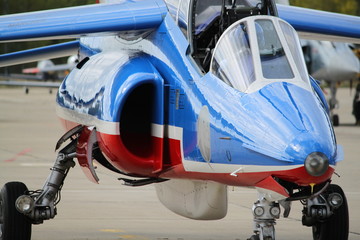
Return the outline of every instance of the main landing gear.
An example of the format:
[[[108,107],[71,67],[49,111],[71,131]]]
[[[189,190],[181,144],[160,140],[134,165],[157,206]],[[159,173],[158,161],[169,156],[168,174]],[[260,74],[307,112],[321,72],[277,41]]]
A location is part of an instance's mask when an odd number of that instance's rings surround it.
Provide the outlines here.
[[[314,193],[307,197],[307,190],[293,195],[293,197],[278,202],[276,201],[269,201],[264,197],[259,198],[258,202],[255,202],[252,209],[254,217],[254,234],[247,240],[275,240],[275,229],[276,219],[279,219],[280,215],[280,205],[285,208],[284,217],[287,218],[290,211],[291,201],[300,200],[304,207],[302,213],[303,213],[302,222],[304,226],[312,227],[313,240],[348,240],[349,223],[348,207],[346,197],[342,189],[338,185],[330,184],[327,188],[325,187],[316,193]]]
[[[302,218],[303,225],[312,227],[313,235],[314,240],[326,240],[348,239],[349,227],[349,222],[348,207],[346,197],[342,189],[337,185],[332,184],[328,188],[324,193],[315,198],[307,200],[304,205],[303,216],[303,220]]]
[[[330,86],[331,96],[328,103],[329,105],[330,113],[331,121],[332,119],[333,126],[339,126],[340,122],[339,119],[339,115],[335,113],[334,114],[334,109],[339,108],[339,103],[337,99],[336,98],[337,87],[335,82],[333,82],[329,83]]]
[[[31,240],[31,224],[41,224],[45,220],[54,218],[57,212],[55,207],[60,200],[60,192],[64,182],[64,180],[68,173],[70,168],[75,166],[75,163],[73,159],[76,155],[77,139],[83,128],[82,126],[78,126],[67,133],[58,141],[56,148],[57,150],[68,138],[71,142],[61,150],[59,152],[53,167],[51,168],[51,172],[42,189],[35,191],[28,191],[27,187],[22,183],[18,182],[12,182],[5,184],[1,191],[0,198],[0,240]]]
[[[15,202],[18,197],[27,192],[27,187],[23,183],[19,182],[10,182],[5,184],[1,190],[0,197],[0,240],[13,240],[17,239],[22,240],[30,240],[31,236],[31,221],[24,215],[16,210],[15,206]]]

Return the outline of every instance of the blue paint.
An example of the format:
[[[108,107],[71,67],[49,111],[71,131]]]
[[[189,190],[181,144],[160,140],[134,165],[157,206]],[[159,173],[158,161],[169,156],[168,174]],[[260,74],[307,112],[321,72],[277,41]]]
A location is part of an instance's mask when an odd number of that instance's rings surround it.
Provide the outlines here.
[[[209,110],[212,115],[211,134],[212,163],[252,165],[271,165],[302,164],[308,154],[315,151],[324,152],[331,160],[331,164],[335,163],[336,146],[334,134],[326,111],[321,103],[314,97],[313,93],[289,83],[274,83],[266,86],[257,92],[250,94],[242,94],[224,84],[220,84],[214,77],[211,82],[210,77],[206,81],[207,85],[199,85],[201,92],[208,97]],[[231,162],[226,159],[225,149],[231,153],[232,157]],[[223,140],[219,138],[231,138],[231,140]]]
[[[35,61],[39,59],[46,59],[50,57],[51,56],[64,54],[64,52],[69,53],[67,52],[72,52],[76,53],[76,52],[79,47],[79,41],[71,41],[64,43],[58,44],[37,48],[11,53],[0,55],[0,66],[6,66],[11,65],[18,64],[22,62],[26,62]]]
[[[290,6],[281,5],[277,5],[279,16],[281,18],[288,22],[298,31],[321,34],[339,36],[351,38],[360,38],[360,21],[359,17],[352,16],[321,11],[302,8]]]
[[[76,38],[85,36],[87,34],[102,33],[102,37],[106,31],[109,34],[116,35],[119,31],[144,29],[149,28],[156,28],[162,21],[167,12],[166,4],[161,0],[143,0],[141,1],[126,1],[116,4],[99,4],[75,7],[51,10],[10,15],[0,17],[0,41],[6,41],[22,39],[45,38],[63,36],[67,36],[70,38]]]
[[[314,78],[310,76],[310,78],[311,84],[316,94],[319,98],[321,102],[326,110],[326,112],[330,115],[329,105],[328,104],[325,96],[323,91],[322,90],[320,86],[320,82],[319,84]]]

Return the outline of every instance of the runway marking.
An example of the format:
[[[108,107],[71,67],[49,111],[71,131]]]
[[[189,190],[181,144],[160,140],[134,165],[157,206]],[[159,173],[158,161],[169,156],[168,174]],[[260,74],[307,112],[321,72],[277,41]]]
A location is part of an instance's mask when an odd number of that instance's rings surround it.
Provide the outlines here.
[[[134,235],[120,235],[118,236],[122,239],[134,239],[137,237]]]
[[[48,163],[44,162],[45,163],[20,163],[20,166],[25,167],[50,167],[54,165],[52,163]]]
[[[126,231],[119,229],[100,229],[101,232],[118,233],[123,233]]]
[[[4,162],[12,162],[16,160],[21,156],[22,156],[31,151],[33,150],[31,148],[27,148],[25,149],[24,149],[18,153],[13,157],[9,159],[4,160]]]
[[[126,232],[125,230],[119,229],[99,229],[99,231],[109,233],[124,233],[123,235],[119,235],[117,236],[121,239],[128,239],[145,240],[150,240],[147,238],[142,236],[129,234],[125,234]]]
[[[142,236],[136,235],[119,235],[120,239],[128,239],[143,240],[148,240],[150,239]]]

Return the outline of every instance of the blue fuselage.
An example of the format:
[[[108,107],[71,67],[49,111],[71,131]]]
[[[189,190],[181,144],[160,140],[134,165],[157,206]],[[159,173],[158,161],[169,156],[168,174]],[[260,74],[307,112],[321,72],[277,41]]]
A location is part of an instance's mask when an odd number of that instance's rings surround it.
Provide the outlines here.
[[[57,99],[59,116],[69,122],[87,125],[94,125],[101,134],[129,136],[134,139],[129,142],[120,136],[124,150],[117,159],[108,160],[121,170],[141,175],[164,175],[169,177],[174,169],[181,168],[180,172],[190,172],[193,178],[208,178],[206,173],[228,174],[266,172],[270,175],[276,175],[281,171],[292,170],[303,167],[304,162],[308,155],[314,152],[324,153],[328,157],[330,165],[334,165],[339,158],[334,134],[325,105],[321,98],[321,92],[303,88],[288,82],[275,81],[252,93],[243,93],[226,84],[210,73],[204,75],[189,54],[189,43],[168,14],[157,30],[142,35],[137,39],[129,41],[118,37],[82,38],[80,52],[82,58],[91,57],[81,68],[73,70],[60,87]],[[142,161],[149,169],[136,171],[136,167],[127,170],[120,162],[135,155],[134,161]],[[141,103],[149,108],[148,121],[137,121],[138,117],[146,119],[140,113],[127,121],[126,117],[137,111],[144,112]],[[104,140],[103,149],[107,157],[111,159],[111,142]],[[144,92],[150,91],[146,99],[141,100],[141,91],[137,92],[140,86],[146,86]],[[309,177],[310,181],[326,181],[331,175],[332,169],[319,180]],[[152,166],[158,160],[164,163],[155,172]],[[149,139],[155,138],[161,142],[160,147],[153,140],[142,140],[147,133]],[[134,130],[130,133],[121,131],[126,128],[143,130]],[[175,146],[173,141],[178,141],[179,149],[171,149]],[[174,177],[181,177],[176,169]],[[135,127],[121,122],[132,122]],[[141,127],[141,123],[152,126]],[[301,185],[309,182],[300,180]],[[125,151],[129,151],[129,155],[123,155]],[[145,152],[142,156],[135,152]],[[144,144],[152,147],[137,146]]]

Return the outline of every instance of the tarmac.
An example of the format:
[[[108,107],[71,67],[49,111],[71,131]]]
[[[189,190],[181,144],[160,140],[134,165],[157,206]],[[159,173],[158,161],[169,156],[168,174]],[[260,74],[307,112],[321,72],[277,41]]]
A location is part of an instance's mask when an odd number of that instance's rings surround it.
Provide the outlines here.
[[[253,220],[251,209],[253,203],[257,197],[256,190],[248,188],[229,188],[229,203],[228,214],[224,219],[213,221],[199,221],[187,219],[177,215],[166,209],[158,200],[153,186],[138,187],[134,188],[122,185],[117,179],[119,176],[99,166],[97,173],[100,179],[100,185],[89,182],[78,165],[70,171],[65,181],[61,196],[61,201],[58,206],[58,214],[54,219],[47,221],[43,224],[33,226],[32,240],[118,240],[122,239],[145,240],[245,240],[252,235]],[[47,177],[56,155],[54,151],[56,141],[64,133],[61,125],[55,113],[55,94],[49,94],[48,89],[31,88],[30,93],[26,95],[23,88],[0,88],[0,186],[9,181],[21,181],[27,184],[29,189],[40,189]],[[338,164],[336,172],[340,177],[334,175],[333,183],[340,185],[344,190],[348,200],[350,216],[349,240],[360,240],[360,127],[354,126],[355,120],[351,114],[352,100],[355,91],[347,88],[340,88],[337,94],[340,104],[340,108],[336,110],[340,117],[340,126],[335,128],[338,144],[343,146],[346,159]],[[311,229],[301,225],[301,215],[302,205],[298,202],[294,202],[289,218],[281,218],[277,221],[276,230],[277,240],[308,240],[312,239]]]

